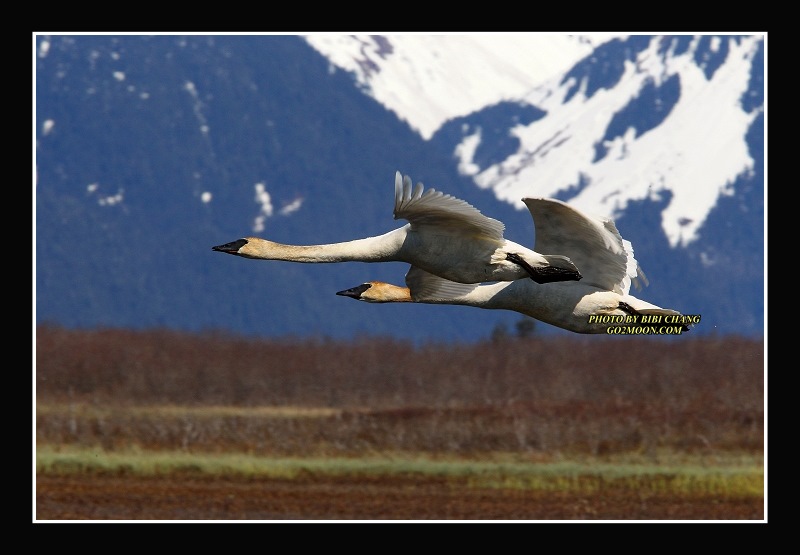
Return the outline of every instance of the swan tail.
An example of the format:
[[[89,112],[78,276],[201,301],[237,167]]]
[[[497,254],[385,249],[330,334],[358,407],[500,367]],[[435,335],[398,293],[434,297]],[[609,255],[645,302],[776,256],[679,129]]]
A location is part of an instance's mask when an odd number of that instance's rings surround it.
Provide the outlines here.
[[[629,314],[639,316],[669,316],[674,317],[664,323],[671,324],[676,324],[682,326],[683,331],[688,331],[695,325],[695,321],[689,318],[683,318],[683,314],[678,311],[670,309],[662,308],[629,296],[625,301],[620,301],[619,308]]]
[[[642,315],[672,316],[676,317],[671,323],[679,325],[683,328],[683,331],[690,331],[695,325],[694,321],[688,319],[684,320],[680,317],[684,316],[678,311],[667,309],[659,308],[657,309],[644,309],[637,311]]]
[[[682,314],[679,312],[674,310],[661,308],[654,308],[652,309],[637,309],[637,312],[642,315],[680,316]]]

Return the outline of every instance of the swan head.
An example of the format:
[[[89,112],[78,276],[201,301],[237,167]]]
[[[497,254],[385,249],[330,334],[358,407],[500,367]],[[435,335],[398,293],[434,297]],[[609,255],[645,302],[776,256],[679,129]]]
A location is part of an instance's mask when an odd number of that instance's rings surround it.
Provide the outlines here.
[[[376,303],[401,302],[412,302],[409,288],[401,287],[382,282],[372,281],[363,283],[357,286],[337,292],[336,295],[348,297],[365,302]]]
[[[237,255],[241,253],[239,251],[249,243],[247,239],[243,238],[235,241],[212,247],[212,250]]]
[[[253,237],[246,237],[227,243],[221,245],[213,246],[211,250],[248,258],[265,258],[265,250],[272,244],[268,241]]]

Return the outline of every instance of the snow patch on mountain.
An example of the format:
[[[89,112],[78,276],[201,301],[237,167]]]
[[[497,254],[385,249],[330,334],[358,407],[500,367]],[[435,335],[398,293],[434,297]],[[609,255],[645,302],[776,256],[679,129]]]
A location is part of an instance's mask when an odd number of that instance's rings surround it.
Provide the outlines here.
[[[762,37],[747,37],[730,43],[725,61],[708,77],[704,68],[695,61],[699,37],[682,53],[660,51],[664,43],[655,39],[631,61],[626,61],[623,75],[612,89],[601,88],[587,95],[587,84],[555,78],[526,96],[525,100],[548,113],[529,125],[520,125],[510,131],[521,143],[519,150],[502,162],[472,174],[480,186],[493,189],[498,196],[523,208],[520,199],[525,196],[559,197],[584,210],[617,217],[629,202],[649,198],[657,200],[668,192],[671,196],[660,223],[672,247],[685,246],[697,238],[697,233],[721,195],[733,195],[732,185],[738,176],[752,170],[754,162],[748,151],[745,134],[761,110],[746,112],[741,103],[748,88],[753,57]],[[646,131],[624,123],[615,125],[615,118],[645,94],[655,99],[643,109],[655,112],[663,102],[663,120]],[[460,168],[475,168],[464,155],[474,150],[474,137],[463,140],[469,147],[456,150],[462,156]],[[579,92],[568,97],[577,85]]]
[[[476,33],[439,35],[408,34],[392,35],[351,35],[325,34],[305,35],[305,40],[328,59],[334,67],[353,72],[362,89],[407,122],[428,140],[444,122],[504,100],[520,98],[545,81],[568,70],[574,63],[591,53],[596,46],[619,35],[604,34],[588,35],[575,35],[540,33]]]
[[[330,60],[332,67],[352,71],[362,89],[430,139],[446,122],[476,114],[503,101],[541,109],[543,115],[512,125],[507,133],[520,146],[490,163],[475,156],[485,141],[488,146],[497,139],[498,129],[482,129],[480,124],[466,125],[454,151],[460,173],[472,176],[478,186],[493,190],[497,197],[523,209],[522,196],[555,196],[593,213],[616,217],[633,201],[670,197],[659,222],[672,247],[686,246],[698,237],[698,232],[721,196],[733,194],[732,185],[738,177],[752,171],[754,163],[746,141],[748,129],[764,108],[745,108],[754,57],[763,45],[764,35],[730,36],[571,35],[539,33],[469,34],[465,35],[307,35],[307,42]]]

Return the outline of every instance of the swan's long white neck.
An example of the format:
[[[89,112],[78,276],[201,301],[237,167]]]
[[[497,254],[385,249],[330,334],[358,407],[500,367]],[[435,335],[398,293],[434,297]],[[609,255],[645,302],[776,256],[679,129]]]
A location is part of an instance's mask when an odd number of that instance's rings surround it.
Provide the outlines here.
[[[383,235],[338,243],[314,245],[288,245],[257,238],[248,238],[248,245],[239,251],[241,256],[260,259],[288,261],[306,263],[329,263],[353,261],[370,262],[383,262],[395,260],[405,235],[405,227],[391,231]]]

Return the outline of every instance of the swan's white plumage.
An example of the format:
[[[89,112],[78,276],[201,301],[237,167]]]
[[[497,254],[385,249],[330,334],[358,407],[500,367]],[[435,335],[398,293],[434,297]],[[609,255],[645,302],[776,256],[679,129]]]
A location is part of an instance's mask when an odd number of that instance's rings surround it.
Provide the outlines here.
[[[560,200],[547,198],[522,198],[533,218],[536,232],[534,249],[540,252],[557,252],[568,256],[580,270],[583,276],[582,284],[592,285],[623,295],[628,293],[632,280],[637,280],[641,273],[630,242],[623,239],[612,219],[603,217],[591,216]]]
[[[311,245],[287,245],[256,237],[247,237],[212,248],[213,250],[252,259],[289,261],[305,263],[364,262],[380,262],[401,261],[417,266],[431,273],[459,283],[479,283],[489,281],[506,281],[531,278],[538,283],[546,283],[581,279],[580,270],[562,253],[542,254],[503,238],[504,224],[485,216],[469,203],[433,189],[425,190],[421,183],[413,186],[410,178],[397,172],[395,178],[395,195],[394,218],[407,220],[408,224],[379,236],[369,237],[338,243]]]
[[[394,218],[408,220],[413,230],[418,230],[428,225],[438,231],[445,230],[452,233],[461,233],[469,235],[477,234],[499,243],[503,241],[504,224],[496,219],[487,217],[469,203],[431,188],[423,192],[423,186],[420,182],[413,189],[411,179],[407,176],[403,177],[397,171],[395,181],[395,197]]]
[[[480,284],[469,284],[459,283],[437,277],[414,266],[412,266],[406,274],[406,284],[409,290],[411,298],[414,302],[421,302],[444,301],[468,296],[478,288]]]
[[[521,280],[481,284],[456,283],[412,265],[407,273],[405,288],[381,282],[369,282],[338,294],[373,303],[413,301],[417,303],[463,305],[486,309],[512,310],[558,327],[578,333],[604,333],[615,323],[590,323],[590,316],[629,316],[631,309],[643,315],[681,315],[678,311],[662,308],[628,294],[632,280],[646,280],[635,259],[630,241],[623,239],[614,222],[608,218],[590,216],[556,199],[526,198],[525,202],[534,219],[537,249],[552,250],[565,254],[578,264],[583,276],[581,281],[565,281],[541,285],[529,280]]]

